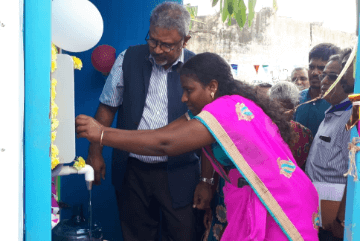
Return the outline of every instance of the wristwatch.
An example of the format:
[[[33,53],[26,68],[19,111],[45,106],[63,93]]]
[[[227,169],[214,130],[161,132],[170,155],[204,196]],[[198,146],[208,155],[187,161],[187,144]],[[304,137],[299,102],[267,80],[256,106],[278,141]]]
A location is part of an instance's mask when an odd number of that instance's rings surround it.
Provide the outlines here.
[[[214,185],[214,178],[210,178],[210,179],[204,177],[200,177],[200,181],[207,183],[211,185]]]

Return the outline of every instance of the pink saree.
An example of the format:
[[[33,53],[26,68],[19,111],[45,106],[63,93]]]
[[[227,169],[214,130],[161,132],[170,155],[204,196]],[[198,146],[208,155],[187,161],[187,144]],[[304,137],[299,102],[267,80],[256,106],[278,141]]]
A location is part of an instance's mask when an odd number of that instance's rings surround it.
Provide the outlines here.
[[[221,240],[228,241],[263,240],[318,240],[318,194],[310,180],[302,170],[298,167],[288,146],[281,137],[277,127],[265,113],[253,102],[241,96],[235,95],[231,96],[224,96],[205,106],[201,113],[195,117],[207,127],[229,159],[235,164],[236,168],[230,170],[228,176],[221,165],[215,158],[210,147],[203,148],[205,153],[218,173],[227,181],[223,189],[228,223]],[[250,184],[241,188],[237,188],[237,180],[242,176]]]

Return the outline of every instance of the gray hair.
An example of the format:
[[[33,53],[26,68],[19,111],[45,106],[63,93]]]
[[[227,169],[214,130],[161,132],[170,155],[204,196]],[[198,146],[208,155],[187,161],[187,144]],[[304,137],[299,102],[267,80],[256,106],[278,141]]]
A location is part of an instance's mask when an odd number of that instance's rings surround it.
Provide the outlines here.
[[[291,73],[291,77],[295,71],[305,70],[303,71],[308,72],[308,68],[304,67],[296,67],[296,69],[295,67]]]
[[[294,107],[299,103],[299,99],[300,93],[298,88],[294,83],[286,81],[280,81],[271,87],[271,88],[269,92],[270,99],[276,99],[280,101],[291,101],[291,103]]]
[[[164,2],[164,3],[157,5],[153,10],[151,14],[150,21],[150,25],[171,30],[172,29],[176,29],[183,38],[189,34],[190,14],[183,5],[173,2]]]
[[[342,62],[342,56],[339,54],[335,54],[337,55],[331,55],[329,58],[328,63],[331,61],[336,61],[341,64]]]

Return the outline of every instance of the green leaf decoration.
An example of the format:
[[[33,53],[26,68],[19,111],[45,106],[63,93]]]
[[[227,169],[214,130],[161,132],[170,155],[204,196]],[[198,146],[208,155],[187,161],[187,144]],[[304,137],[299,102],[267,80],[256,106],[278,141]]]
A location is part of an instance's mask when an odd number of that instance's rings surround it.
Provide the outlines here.
[[[231,17],[230,15],[228,22],[228,26],[231,26],[232,21],[231,23]]]
[[[250,27],[254,18],[255,14],[255,10],[256,0],[249,0],[248,3],[249,10],[248,19],[248,26]]]
[[[229,15],[232,15],[234,11],[234,2],[236,2],[239,0],[227,0],[227,7]],[[230,18],[231,20],[231,17]]]
[[[218,0],[213,0],[212,5],[213,8],[218,2]]]
[[[185,5],[185,7],[190,14],[191,19],[189,27],[190,31],[193,25],[193,22],[196,22],[205,23],[197,20],[196,20],[198,9],[198,7],[196,6],[191,6],[190,4],[186,4],[188,5]]]
[[[247,9],[245,4],[243,0],[237,0],[237,2],[235,4],[235,9],[234,7],[235,13],[235,18],[240,28],[243,28],[245,24],[246,20],[246,9]]]
[[[228,10],[227,5],[228,0],[224,0],[224,6],[222,10],[223,10],[222,13],[222,21],[225,22],[229,14]]]
[[[278,9],[277,0],[273,0],[273,7],[275,11],[275,13]]]

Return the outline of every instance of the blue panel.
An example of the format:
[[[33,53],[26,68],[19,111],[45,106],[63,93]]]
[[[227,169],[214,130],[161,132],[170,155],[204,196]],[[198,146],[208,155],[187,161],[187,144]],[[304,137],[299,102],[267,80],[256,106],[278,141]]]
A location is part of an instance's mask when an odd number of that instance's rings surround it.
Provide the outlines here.
[[[91,64],[91,54],[94,48],[100,45],[107,44],[113,46],[116,50],[117,55],[132,45],[145,44],[145,37],[149,29],[149,20],[152,9],[164,0],[148,0],[150,1],[138,0],[127,1],[119,0],[91,0],[99,10],[104,20],[104,33],[98,45],[88,51],[80,53],[67,53],[79,57],[83,62],[83,68],[81,71],[75,70],[75,111],[76,115],[83,114],[94,116],[99,103],[99,97],[106,79],[102,74],[96,71]],[[106,163],[106,180],[102,182],[101,186],[94,186],[92,192],[93,217],[95,221],[99,221],[103,227],[105,239],[114,240],[122,240],[121,230],[119,221],[115,195],[115,191],[111,183],[111,148],[104,147],[103,156]],[[61,196],[63,201],[71,205],[76,204],[82,204],[86,207],[88,200],[88,192],[85,184],[84,177],[74,175],[61,177]],[[88,149],[88,140],[81,139],[76,141],[76,154],[86,158]],[[63,210],[61,214],[63,218],[69,219],[71,215],[71,210]]]
[[[360,210],[359,206],[360,202],[360,185],[359,181],[355,182],[352,176],[349,176],[347,182],[346,210],[345,217],[345,225],[344,240],[350,241],[353,240],[360,240]],[[360,93],[360,85],[359,81],[360,77],[360,58],[359,51],[360,47],[360,43],[358,40],[358,53],[356,59],[356,67],[355,86],[354,93]],[[355,126],[351,131],[351,141],[354,137],[358,137],[357,129]],[[360,154],[359,151],[356,155],[356,165],[360,169]],[[357,174],[360,179],[359,169],[358,170]],[[357,14],[359,14],[359,10],[358,8]]]
[[[25,241],[46,241],[51,240],[51,166],[49,154],[50,146],[50,120],[49,116],[50,106],[50,76],[51,54],[51,1],[45,0],[24,0],[24,29],[25,83],[24,143],[25,195],[25,216]]]

